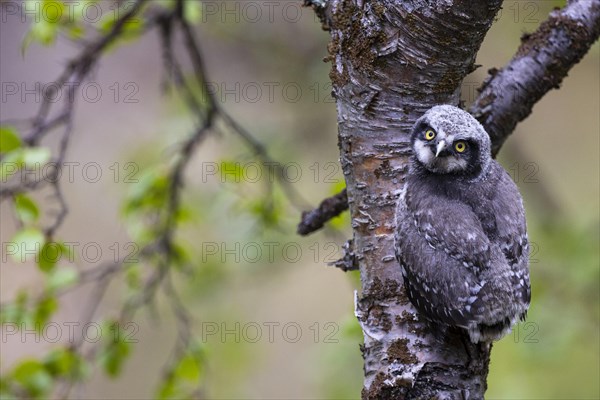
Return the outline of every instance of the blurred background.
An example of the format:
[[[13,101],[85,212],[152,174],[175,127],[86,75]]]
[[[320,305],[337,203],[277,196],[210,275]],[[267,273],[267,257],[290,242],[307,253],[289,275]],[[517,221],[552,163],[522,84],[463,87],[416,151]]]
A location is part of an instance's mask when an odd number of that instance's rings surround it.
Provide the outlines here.
[[[353,292],[358,289],[358,276],[325,265],[341,255],[341,246],[351,235],[347,213],[333,221],[328,229],[302,239],[294,233],[300,212],[343,188],[343,177],[338,161],[336,110],[330,95],[329,64],[323,62],[329,37],[310,9],[300,8],[300,2],[223,2],[202,6],[196,33],[204,52],[208,78],[222,106],[267,147],[272,156],[286,166],[287,179],[304,200],[295,199],[295,206],[276,184],[269,222],[257,210],[268,189],[268,175],[255,180],[254,158],[246,146],[233,134],[212,135],[202,143],[187,170],[184,200],[194,211],[192,222],[183,226],[179,235],[196,261],[193,270],[175,284],[195,318],[194,331],[201,340],[206,359],[202,372],[207,398],[280,399],[359,399],[362,385],[361,333],[353,314]],[[597,43],[557,89],[547,94],[507,142],[498,158],[519,186],[524,197],[532,246],[531,271],[533,298],[528,320],[494,346],[488,384],[488,399],[600,399],[600,270],[599,266],[600,176],[600,51]],[[194,123],[178,96],[163,90],[163,71],[158,36],[154,31],[105,55],[76,104],[73,137],[67,158],[73,173],[63,182],[70,213],[59,233],[67,241],[76,242],[77,266],[86,269],[127,251],[131,238],[122,217],[122,203],[134,184],[145,168],[157,165],[190,130]],[[36,113],[40,101],[26,91],[55,80],[80,47],[63,38],[47,49],[34,43],[22,57],[21,44],[30,25],[19,16],[2,13],[0,73],[3,89],[0,120],[29,118]],[[153,397],[159,375],[175,338],[174,319],[164,299],[159,298],[155,309],[140,311],[134,321],[132,354],[119,379],[109,379],[100,371],[92,371],[90,382],[74,392],[76,398],[132,399]],[[503,66],[517,50],[521,34],[533,31],[561,1],[507,1],[478,54],[479,68],[463,83],[463,98],[468,105],[489,68]],[[33,262],[16,263],[5,255],[5,246],[17,229],[11,209],[5,201],[0,208],[3,255],[0,276],[1,302],[12,300],[19,289],[38,290],[43,278]],[[2,334],[1,369],[5,372],[23,358],[42,354],[58,344],[31,336]],[[82,305],[91,289],[84,287],[61,298],[59,311],[51,319],[61,325],[81,321]],[[113,315],[127,294],[123,283],[112,283],[93,320]],[[42,192],[36,197],[47,214],[56,206]],[[19,95],[5,95],[6,81],[19,84]],[[89,243],[102,250],[98,258],[82,252]],[[50,136],[44,144],[56,147],[56,137]],[[238,169],[239,183],[227,168]]]

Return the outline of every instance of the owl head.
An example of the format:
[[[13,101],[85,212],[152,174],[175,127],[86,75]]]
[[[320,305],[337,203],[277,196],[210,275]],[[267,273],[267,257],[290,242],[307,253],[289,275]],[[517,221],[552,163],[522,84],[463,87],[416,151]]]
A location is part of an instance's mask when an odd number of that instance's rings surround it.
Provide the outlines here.
[[[450,105],[439,105],[430,109],[420,118],[416,122],[412,130],[411,143],[414,154],[414,162],[429,171],[436,174],[450,174],[476,176],[488,168],[491,158],[491,144],[489,136],[480,123],[467,112]]]

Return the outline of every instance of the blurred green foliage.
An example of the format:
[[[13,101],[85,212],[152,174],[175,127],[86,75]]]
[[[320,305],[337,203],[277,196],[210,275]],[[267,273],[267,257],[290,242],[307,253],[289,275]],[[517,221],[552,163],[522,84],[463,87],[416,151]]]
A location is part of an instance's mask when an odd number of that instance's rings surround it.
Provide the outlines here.
[[[209,142],[199,157],[229,171],[222,181],[200,182],[196,169],[188,172],[189,183],[176,216],[177,227],[171,257],[182,273],[173,284],[194,311],[193,333],[202,338],[209,323],[216,323],[220,332],[192,343],[157,376],[148,377],[156,398],[187,398],[201,381],[209,397],[261,397],[280,381],[298,381],[313,398],[358,399],[362,385],[361,330],[350,308],[352,289],[359,289],[359,273],[336,274],[336,279],[347,281],[346,297],[328,297],[328,301],[344,305],[335,320],[321,321],[321,315],[329,312],[329,304],[314,304],[308,317],[296,308],[300,302],[310,302],[327,289],[309,278],[339,255],[339,246],[351,235],[348,212],[333,220],[325,231],[304,239],[294,235],[299,213],[277,182],[254,184],[245,179],[241,155],[248,151],[235,137],[225,135]],[[599,374],[600,264],[599,211],[580,213],[569,208],[549,209],[545,198],[556,192],[556,182],[549,178],[530,185],[519,182],[527,204],[530,241],[534,242],[531,265],[533,300],[528,319],[494,347],[489,378],[488,399],[600,399]],[[319,22],[309,16],[297,24],[255,24],[226,21],[204,23],[199,2],[185,1],[186,17],[199,25],[208,47],[208,62],[214,54],[232,54],[249,81],[303,82],[305,86],[318,88],[298,102],[276,102],[267,106],[239,103],[227,104],[280,160],[293,161],[304,167],[305,178],[294,186],[313,203],[344,188],[342,170],[333,170],[332,181],[324,181],[326,162],[337,163],[335,106],[328,96],[328,66],[320,61],[326,52],[327,35],[319,31]],[[144,143],[122,155],[124,159],[135,159],[142,167],[139,179],[123,196],[122,217],[130,237],[141,246],[151,243],[164,225],[169,181],[168,168],[174,161],[162,151],[176,143],[191,120],[178,96],[168,96],[164,105],[171,113],[154,142]],[[1,322],[42,328],[59,309],[58,292],[77,284],[80,275],[67,259],[73,258],[62,238],[47,238],[39,225],[45,206],[26,194],[18,194],[11,203],[20,226],[11,241],[38,247],[37,268],[45,278],[41,296],[19,291],[14,301],[1,309]],[[91,364],[70,348],[57,346],[41,357],[23,359],[5,369],[0,381],[0,395],[7,400],[17,395],[45,399],[62,380],[78,382],[91,377]],[[532,31],[553,6],[562,6],[564,2],[507,2],[480,55],[486,67],[499,65],[514,52],[523,31]],[[115,18],[105,18],[92,27],[79,20],[61,20],[64,1],[42,1],[57,10],[56,18],[47,18],[33,25],[23,44],[23,51],[34,43],[51,46],[62,33],[76,41],[84,38],[92,28],[101,33],[110,30]],[[2,126],[0,130],[0,176],[3,181],[24,167],[49,162],[50,149],[25,146],[16,127]],[[102,342],[96,358],[106,377],[128,379],[125,363],[140,347],[126,341],[119,320],[107,319],[103,327],[112,333]],[[269,322],[275,316],[279,328],[287,322],[302,321],[305,332],[300,343],[282,339],[280,330],[274,342],[239,340],[221,336],[223,328],[232,329],[237,322],[248,324]],[[223,258],[223,250],[255,243],[296,243],[304,253],[291,263],[288,255],[276,250],[272,259]],[[129,264],[125,272],[124,298],[130,298],[139,293],[147,267],[160,261],[152,259]],[[144,28],[142,19],[128,23],[122,43],[138,38]],[[214,71],[214,79],[226,81],[233,70]],[[319,179],[312,179],[314,162],[319,162]],[[590,56],[597,72],[598,46]],[[502,154],[504,166],[512,166],[511,156]],[[533,159],[543,168],[554,160]],[[579,167],[577,157],[570,157],[576,171]],[[325,342],[323,337],[332,332],[334,340]],[[544,137],[544,131],[533,131],[536,138]],[[164,1],[160,7],[172,7],[174,2]],[[158,307],[162,313],[168,308],[159,301]],[[336,327],[333,332],[323,330],[325,326]]]

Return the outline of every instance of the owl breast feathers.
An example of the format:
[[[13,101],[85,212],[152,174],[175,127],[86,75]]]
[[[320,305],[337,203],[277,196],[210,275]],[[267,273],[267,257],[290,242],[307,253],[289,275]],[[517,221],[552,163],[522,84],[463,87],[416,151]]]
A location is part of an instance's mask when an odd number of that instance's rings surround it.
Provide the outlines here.
[[[401,266],[408,296],[421,315],[437,323],[467,330],[472,342],[487,342],[498,339],[505,335],[519,318],[524,319],[530,302],[530,289],[528,265],[528,243],[524,209],[518,189],[504,169],[491,157],[489,137],[481,125],[469,114],[455,107],[446,105],[433,107],[415,123],[411,138],[414,153],[405,185],[399,198],[396,216],[396,256]]]

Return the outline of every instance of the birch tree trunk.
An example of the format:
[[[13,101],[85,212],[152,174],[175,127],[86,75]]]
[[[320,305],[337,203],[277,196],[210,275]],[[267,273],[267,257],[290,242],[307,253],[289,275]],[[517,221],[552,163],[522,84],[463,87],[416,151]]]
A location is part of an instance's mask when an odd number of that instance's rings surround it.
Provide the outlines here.
[[[356,305],[356,312],[364,333],[365,381],[362,398],[370,399],[433,398],[445,399],[484,398],[490,348],[479,348],[463,342],[457,333],[439,337],[420,319],[405,295],[399,266],[394,255],[395,204],[408,167],[409,147],[409,132],[416,119],[435,104],[458,104],[462,79],[473,70],[476,54],[501,5],[499,0],[475,1],[382,1],[332,0],[327,8],[332,40],[329,48],[332,65],[331,78],[337,103],[341,160],[345,177],[354,235],[354,256],[360,268],[362,291]]]
[[[351,214],[353,237],[346,255],[336,265],[344,270],[360,268],[362,292],[356,301],[356,313],[364,334],[363,352],[365,379],[362,397],[366,399],[483,399],[492,346],[471,344],[462,332],[442,332],[421,320],[405,294],[400,269],[394,254],[395,206],[408,167],[410,130],[417,118],[437,103],[458,105],[461,84],[465,76],[474,70],[476,54],[501,5],[501,0],[468,1],[464,0],[305,0],[306,5],[312,5],[331,35],[329,50],[332,69],[330,74],[337,104],[341,161],[347,185],[346,191],[324,201],[317,209],[305,214],[298,230],[300,234],[307,234],[320,228],[326,220],[344,211],[346,195]],[[470,111],[490,133],[494,156],[516,124],[528,116],[533,106],[546,92],[558,86],[572,66],[576,64],[600,35],[600,0],[570,0],[562,10],[554,10],[536,32],[522,36],[521,45],[508,65],[500,70],[492,69]]]

